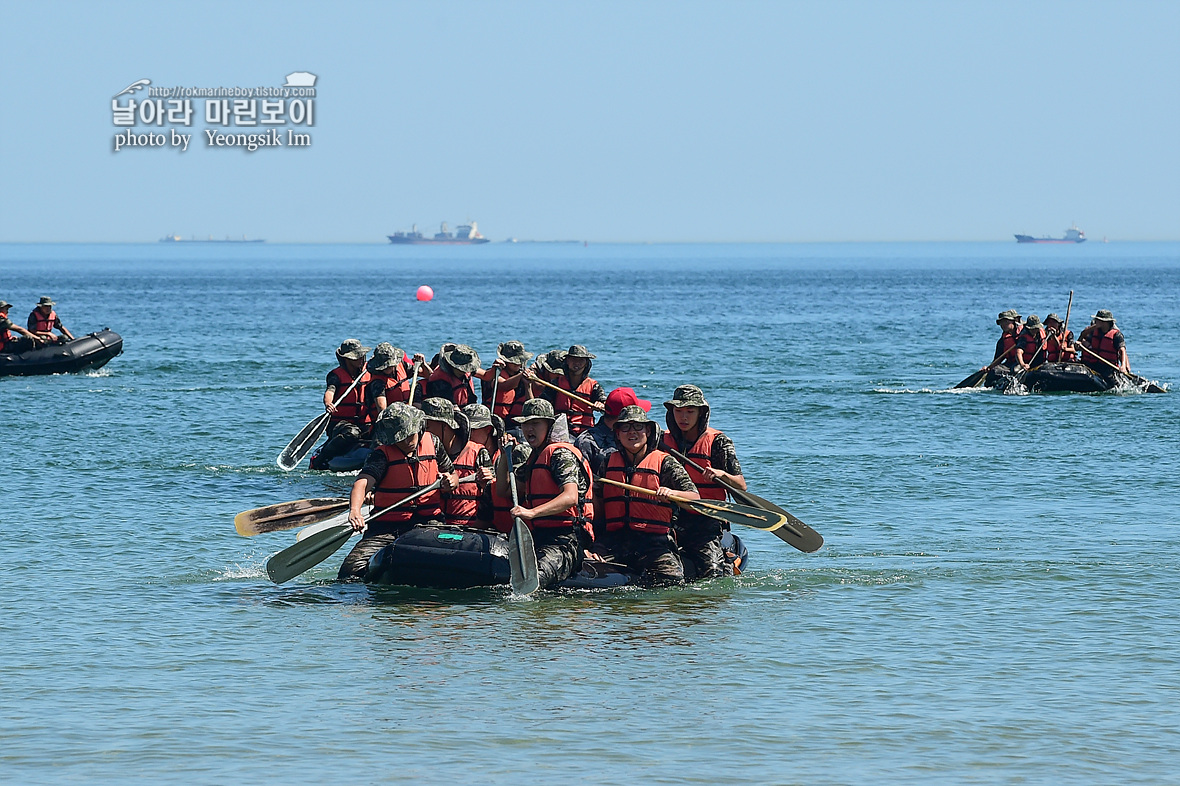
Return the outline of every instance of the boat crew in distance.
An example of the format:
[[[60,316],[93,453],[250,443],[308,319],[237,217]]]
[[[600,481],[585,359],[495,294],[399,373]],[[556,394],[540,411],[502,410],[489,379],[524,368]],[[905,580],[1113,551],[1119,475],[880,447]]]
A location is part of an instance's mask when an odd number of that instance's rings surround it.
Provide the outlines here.
[[[336,351],[339,366],[328,373],[322,402],[330,417],[327,429],[328,440],[313,456],[310,462],[310,468],[316,470],[327,470],[332,459],[356,449],[368,435],[372,422],[370,410],[366,405],[366,391],[370,376],[366,366],[366,359],[369,347],[362,346],[358,339],[345,339]]]
[[[0,299],[0,352],[9,353],[19,353],[36,347],[41,341],[36,334],[17,325],[8,317],[12,304]],[[14,331],[20,338],[13,335]]]
[[[710,408],[700,388],[694,385],[677,386],[671,401],[665,401],[667,430],[663,436],[662,445],[681,453],[705,471],[701,472],[691,466],[684,467],[698,490],[701,499],[723,501],[727,499],[727,489],[717,479],[728,481],[741,490],[746,490],[746,485],[732,440],[722,432],[709,426]],[[685,569],[686,578],[710,578],[732,574],[732,565],[726,561],[721,542],[723,530],[719,520],[677,509],[675,519],[678,542]]]
[[[1034,362],[1039,360],[1043,362],[1043,349],[1046,339],[1046,331],[1038,316],[1034,314],[1029,316],[1025,322],[1023,328],[1017,336],[1015,354],[1016,365],[1025,370],[1029,370]]]
[[[30,314],[27,322],[28,330],[35,334],[37,338],[47,343],[60,343],[74,340],[74,336],[64,326],[54,310],[55,303],[49,296],[43,296]],[[56,337],[52,332],[53,329],[57,329],[61,335]]]
[[[1091,351],[1082,353],[1083,362],[1096,372],[1107,378],[1112,377],[1114,371],[1104,360],[1113,365],[1126,374],[1131,374],[1123,335],[1117,327],[1112,312],[1107,309],[1100,309],[1092,318],[1091,325],[1084,329],[1078,339],[1079,343]]]
[[[1047,335],[1044,353],[1044,359],[1045,363],[1070,362],[1076,362],[1076,351],[1074,347],[1074,335],[1072,331],[1065,330],[1063,320],[1055,313],[1051,313],[1045,318],[1044,323]]]

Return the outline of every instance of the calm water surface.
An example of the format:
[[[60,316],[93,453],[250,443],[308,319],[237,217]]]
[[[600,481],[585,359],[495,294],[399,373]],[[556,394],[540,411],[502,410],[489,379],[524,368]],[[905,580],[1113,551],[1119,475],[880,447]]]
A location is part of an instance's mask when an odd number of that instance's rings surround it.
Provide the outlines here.
[[[0,379],[0,438],[6,446],[0,670],[0,779],[15,783],[175,782],[370,783],[1172,783],[1180,766],[1180,548],[1176,545],[1180,395],[1021,396],[947,390],[990,357],[998,310],[1064,314],[1069,290],[1075,290],[1071,327],[1079,331],[1098,307],[1114,310],[1137,372],[1180,383],[1180,243],[1026,248],[1013,243],[743,246],[510,246],[440,249],[376,246],[0,245],[0,297],[18,303],[16,318],[46,293],[76,335],[108,325],[126,337],[125,354],[93,375]],[[332,584],[341,555],[282,588],[268,583],[263,564],[294,535],[236,536],[232,515],[257,504],[344,492],[350,478],[274,468],[276,453],[318,411],[323,379],[343,337],[431,353],[447,339],[471,343],[490,361],[498,341],[521,339],[533,352],[585,342],[598,356],[593,373],[607,388],[629,384],[659,405],[679,383],[700,383],[713,405],[713,423],[734,437],[751,489],[782,504],[826,536],[823,550],[804,556],[766,533],[746,532],[753,560],[747,575],[673,590],[548,594],[520,601],[499,590],[451,593]],[[435,287],[433,303],[413,301],[422,283]]]

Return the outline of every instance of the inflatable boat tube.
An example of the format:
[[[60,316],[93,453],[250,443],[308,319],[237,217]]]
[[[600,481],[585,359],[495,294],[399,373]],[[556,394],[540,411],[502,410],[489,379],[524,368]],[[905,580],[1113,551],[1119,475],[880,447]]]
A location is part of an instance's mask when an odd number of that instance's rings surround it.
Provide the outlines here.
[[[1030,392],[1069,392],[1092,393],[1105,391],[1111,387],[1110,382],[1084,364],[1078,363],[1046,363],[1027,372],[1024,378],[1024,384]]]
[[[0,376],[22,376],[72,373],[100,368],[122,352],[123,339],[107,327],[100,331],[81,336],[65,343],[46,346],[18,353],[0,353]]]

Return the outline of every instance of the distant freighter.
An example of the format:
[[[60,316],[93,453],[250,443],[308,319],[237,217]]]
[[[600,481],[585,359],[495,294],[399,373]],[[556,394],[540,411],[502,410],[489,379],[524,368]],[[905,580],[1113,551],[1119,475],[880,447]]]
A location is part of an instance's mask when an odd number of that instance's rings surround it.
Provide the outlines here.
[[[1036,238],[1026,235],[1016,234],[1015,237],[1018,243],[1081,243],[1086,241],[1085,233],[1074,225],[1067,229],[1063,238],[1052,238],[1048,237]]]
[[[440,231],[431,238],[426,237],[413,226],[410,232],[396,232],[388,237],[391,243],[396,244],[431,245],[441,244],[450,245],[467,245],[488,243],[490,241],[478,232],[476,222],[472,221],[469,225],[460,225],[454,233],[449,232],[446,221],[441,223]]]
[[[244,236],[241,238],[230,238],[218,239],[211,236],[207,238],[184,238],[178,235],[168,235],[160,239],[161,243],[198,242],[229,243],[261,243],[266,241],[262,239],[249,239]]]

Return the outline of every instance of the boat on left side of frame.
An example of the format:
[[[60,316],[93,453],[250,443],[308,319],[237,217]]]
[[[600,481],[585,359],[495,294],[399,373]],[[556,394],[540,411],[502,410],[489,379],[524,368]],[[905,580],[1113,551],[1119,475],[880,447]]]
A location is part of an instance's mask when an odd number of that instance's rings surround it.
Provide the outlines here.
[[[0,376],[20,376],[47,375],[95,370],[104,366],[112,359],[122,353],[123,337],[107,328],[100,331],[77,337],[70,341],[46,345],[16,353],[0,353]]]

